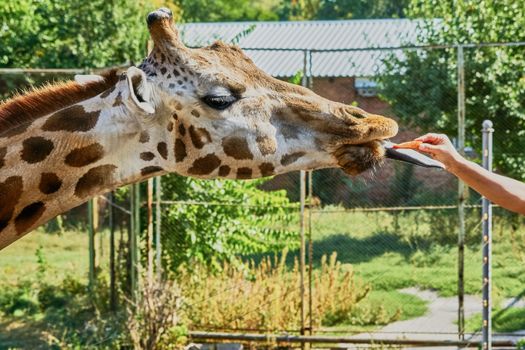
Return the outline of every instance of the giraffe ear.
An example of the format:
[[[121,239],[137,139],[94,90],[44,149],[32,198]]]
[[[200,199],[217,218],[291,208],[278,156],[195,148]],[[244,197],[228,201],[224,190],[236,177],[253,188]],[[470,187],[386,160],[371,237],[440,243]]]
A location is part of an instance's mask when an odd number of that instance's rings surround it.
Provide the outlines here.
[[[135,67],[129,67],[126,74],[129,89],[130,93],[130,98],[135,104],[139,108],[146,113],[151,114],[155,113],[155,108],[153,103],[152,92],[152,88],[150,84],[147,80],[145,73],[141,70]]]

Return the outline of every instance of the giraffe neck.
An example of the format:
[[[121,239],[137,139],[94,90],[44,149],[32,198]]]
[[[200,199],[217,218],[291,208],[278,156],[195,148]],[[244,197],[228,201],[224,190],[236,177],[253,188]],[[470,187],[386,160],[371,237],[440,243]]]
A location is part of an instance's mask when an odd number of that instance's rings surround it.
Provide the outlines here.
[[[58,215],[83,203],[92,197],[130,183],[136,182],[151,176],[165,172],[162,167],[168,160],[168,144],[159,140],[168,140],[169,125],[163,129],[167,135],[148,134],[147,123],[155,123],[159,120],[148,121],[131,100],[125,81],[119,81],[115,87],[97,96],[31,121],[22,128],[12,128],[0,134],[0,250],[30,231]],[[151,132],[160,133],[160,128],[152,127]]]

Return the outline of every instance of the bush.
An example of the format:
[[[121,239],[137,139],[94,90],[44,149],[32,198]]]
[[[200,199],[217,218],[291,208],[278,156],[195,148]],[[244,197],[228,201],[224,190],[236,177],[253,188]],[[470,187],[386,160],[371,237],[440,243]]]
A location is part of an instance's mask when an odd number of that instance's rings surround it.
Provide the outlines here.
[[[300,273],[297,259],[291,268],[286,265],[286,251],[279,257],[265,258],[258,265],[253,262],[240,268],[224,263],[221,272],[211,276],[203,267],[195,267],[190,270],[184,269],[180,272],[179,281],[186,302],[184,308],[189,327],[196,329],[264,329],[270,331],[280,331],[300,328]],[[377,298],[372,302],[366,303],[371,290],[370,286],[356,279],[351,268],[344,267],[338,262],[335,253],[330,258],[323,256],[320,268],[313,273],[313,319],[315,327],[330,326],[342,324],[359,325],[373,325],[386,324],[401,317],[401,310],[388,308]],[[309,292],[306,287],[306,301]]]
[[[0,293],[0,309],[4,314],[18,316],[36,314],[39,310],[39,305],[37,295],[32,287],[32,283],[28,281],[24,281],[18,285],[8,289]]]
[[[238,255],[281,250],[285,247],[296,247],[298,243],[298,234],[289,228],[298,207],[289,202],[284,191],[266,192],[258,188],[265,180],[245,181],[206,181],[171,175],[163,177],[163,186],[164,200],[180,201],[201,204],[173,204],[163,210],[162,224],[163,228],[162,243],[167,265],[174,271],[182,265],[197,263],[203,264],[215,270],[221,267],[220,261],[235,261]]]
[[[129,301],[127,324],[127,328],[135,350],[171,349],[181,349],[186,341],[186,329],[182,325],[179,311],[182,301],[178,287],[173,281],[159,282],[156,281],[151,283],[145,283],[136,302]]]

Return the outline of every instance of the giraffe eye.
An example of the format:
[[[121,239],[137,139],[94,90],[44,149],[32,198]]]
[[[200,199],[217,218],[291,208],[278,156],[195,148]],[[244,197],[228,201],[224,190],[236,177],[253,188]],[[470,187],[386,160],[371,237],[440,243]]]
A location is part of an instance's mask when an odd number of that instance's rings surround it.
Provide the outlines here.
[[[220,96],[210,95],[211,96],[206,96],[202,99],[208,106],[214,109],[221,110],[227,109],[229,107],[235,102],[238,100],[235,96],[231,95]]]

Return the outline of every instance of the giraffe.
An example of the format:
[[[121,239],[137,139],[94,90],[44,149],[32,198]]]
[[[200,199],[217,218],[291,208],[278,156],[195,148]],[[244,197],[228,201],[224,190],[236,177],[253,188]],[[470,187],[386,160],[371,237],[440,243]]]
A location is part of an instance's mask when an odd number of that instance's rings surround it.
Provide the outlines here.
[[[147,23],[155,47],[139,67],[131,67],[121,73],[114,71],[79,82],[70,82],[44,87],[13,98],[0,105],[0,250],[57,215],[81,204],[93,197],[121,186],[168,173],[173,173],[206,179],[220,178],[249,179],[270,176],[291,171],[338,167],[354,175],[377,165],[386,157],[383,141],[396,135],[398,127],[394,120],[322,98],[311,91],[273,78],[262,71],[237,47],[218,42],[208,47],[197,49],[186,48],[181,41],[169,10],[161,9],[148,14]]]

